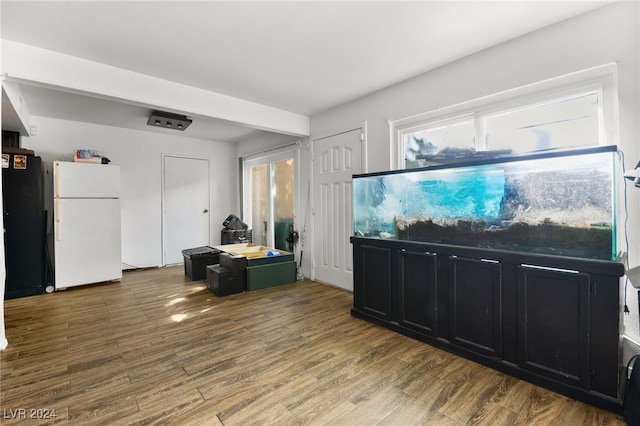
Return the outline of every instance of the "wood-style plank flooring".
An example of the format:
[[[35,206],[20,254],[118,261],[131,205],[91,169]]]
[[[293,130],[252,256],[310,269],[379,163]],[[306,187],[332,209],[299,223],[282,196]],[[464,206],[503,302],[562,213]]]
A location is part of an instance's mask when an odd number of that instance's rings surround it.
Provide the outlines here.
[[[443,425],[625,425],[620,416],[565,397],[350,316],[352,293],[309,281],[218,298],[207,290],[204,281],[191,282],[179,266],[165,268],[126,272],[121,282],[80,287],[49,294],[5,301],[6,331],[10,346],[1,353],[0,424],[65,423],[84,425],[172,424],[179,425],[416,425],[420,424]],[[43,418],[54,413],[56,418]]]

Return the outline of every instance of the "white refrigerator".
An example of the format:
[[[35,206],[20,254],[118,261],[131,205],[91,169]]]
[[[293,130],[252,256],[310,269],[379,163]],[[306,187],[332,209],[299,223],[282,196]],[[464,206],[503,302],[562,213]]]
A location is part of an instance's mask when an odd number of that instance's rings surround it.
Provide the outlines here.
[[[54,183],[54,246],[55,288],[59,289],[88,284],[122,279],[121,246],[120,167],[115,165],[55,161],[53,173]]]

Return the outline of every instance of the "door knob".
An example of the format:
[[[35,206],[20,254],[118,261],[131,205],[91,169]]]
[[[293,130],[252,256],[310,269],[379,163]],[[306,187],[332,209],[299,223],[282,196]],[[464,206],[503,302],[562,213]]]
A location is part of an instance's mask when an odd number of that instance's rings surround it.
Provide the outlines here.
[[[204,209],[203,212],[204,213],[208,213],[208,209]]]

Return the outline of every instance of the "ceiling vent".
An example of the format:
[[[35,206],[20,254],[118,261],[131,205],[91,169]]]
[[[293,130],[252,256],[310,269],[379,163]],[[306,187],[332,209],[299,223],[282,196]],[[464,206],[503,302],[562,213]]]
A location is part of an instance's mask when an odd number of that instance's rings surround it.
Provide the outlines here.
[[[175,114],[167,112],[157,111],[153,111],[146,124],[150,126],[177,130],[184,131],[193,121],[189,119],[184,115]]]

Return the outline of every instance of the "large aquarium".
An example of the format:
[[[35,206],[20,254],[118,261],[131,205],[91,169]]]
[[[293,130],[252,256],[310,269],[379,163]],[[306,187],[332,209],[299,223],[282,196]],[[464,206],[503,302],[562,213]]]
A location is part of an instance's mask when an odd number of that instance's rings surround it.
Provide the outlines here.
[[[616,146],[608,146],[589,149],[550,152],[476,160],[470,159],[451,164],[442,164],[421,168],[353,176],[354,206],[354,235],[375,238],[383,238],[446,244],[604,260],[616,260],[615,188],[616,182]]]

